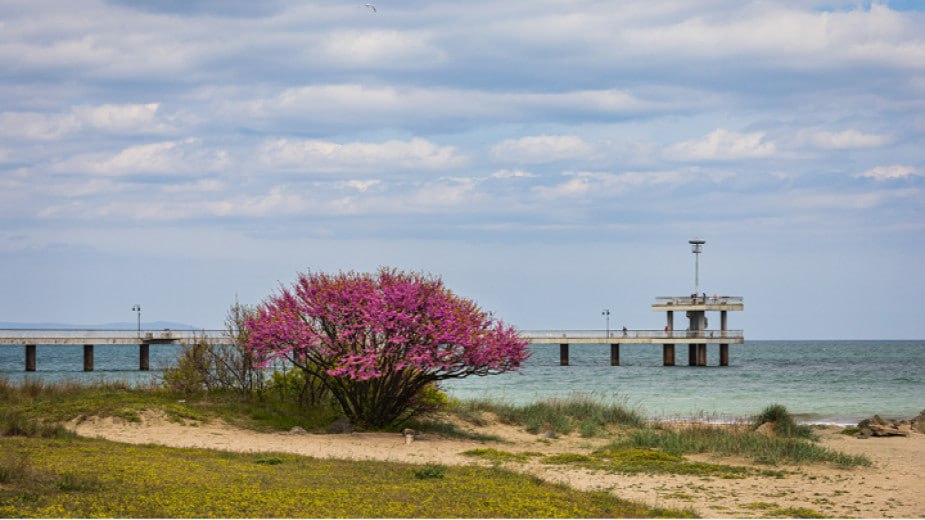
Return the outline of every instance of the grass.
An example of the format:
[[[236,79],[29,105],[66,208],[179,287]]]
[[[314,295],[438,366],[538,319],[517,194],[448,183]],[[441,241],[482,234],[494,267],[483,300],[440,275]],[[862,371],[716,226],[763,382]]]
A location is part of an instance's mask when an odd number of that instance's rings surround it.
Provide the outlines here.
[[[584,437],[597,436],[605,432],[612,426],[638,427],[643,424],[642,416],[619,403],[603,404],[589,396],[576,395],[566,399],[553,399],[525,405],[506,404],[487,401],[473,401],[461,403],[454,412],[464,417],[473,418],[484,412],[494,413],[502,423],[521,426],[529,433],[539,433],[545,429],[557,434],[568,434],[576,430]]]
[[[600,492],[581,492],[496,468],[423,466],[367,461],[362,462],[323,460],[284,454],[265,455],[237,454],[205,450],[126,445],[93,439],[63,439],[0,437],[0,450],[16,465],[15,474],[0,486],[0,517],[145,517],[149,518],[230,517],[691,517],[691,512],[649,508]],[[273,465],[259,462],[274,459]]]
[[[784,406],[779,404],[771,404],[762,410],[753,420],[753,428],[757,429],[760,426],[766,423],[773,423],[775,434],[782,437],[795,437],[815,440],[815,437],[810,427],[806,425],[797,425],[793,418]]]
[[[462,455],[486,460],[497,463],[514,462],[526,462],[532,457],[540,456],[543,454],[536,452],[521,452],[517,453],[489,448],[479,448],[462,452]]]
[[[798,518],[826,518],[826,516],[810,508],[803,507],[793,508],[781,508],[776,504],[765,502],[754,502],[742,506],[746,509],[762,511],[763,515],[769,517]]]
[[[333,407],[301,408],[294,404],[271,399],[248,399],[232,393],[213,393],[201,398],[192,398],[172,393],[158,387],[137,387],[124,383],[100,383],[85,385],[29,379],[17,385],[0,377],[0,429],[13,421],[6,416],[37,423],[52,424],[93,416],[118,417],[130,422],[139,422],[142,411],[157,410],[164,412],[169,419],[179,423],[192,423],[221,419],[231,424],[260,431],[286,431],[296,426],[312,431],[324,430],[340,413]]]
[[[631,448],[650,448],[677,455],[696,453],[709,453],[726,456],[741,456],[761,464],[777,465],[784,463],[796,464],[819,463],[830,463],[843,467],[870,466],[870,461],[866,457],[849,455],[822,447],[802,438],[769,437],[749,431],[744,431],[712,426],[694,426],[689,428],[677,429],[642,428],[631,431],[624,437],[608,445],[607,449],[616,451]]]

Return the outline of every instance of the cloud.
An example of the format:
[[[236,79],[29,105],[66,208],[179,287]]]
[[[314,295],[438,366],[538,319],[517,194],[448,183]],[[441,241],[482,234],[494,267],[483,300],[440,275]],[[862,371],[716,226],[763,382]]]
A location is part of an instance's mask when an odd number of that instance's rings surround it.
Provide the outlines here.
[[[498,170],[492,173],[490,177],[496,179],[503,179],[520,178],[522,179],[535,178],[538,176],[536,174],[526,171],[518,169],[513,170],[504,169]]]
[[[856,177],[869,178],[878,181],[882,181],[902,179],[918,176],[925,176],[925,169],[912,166],[895,164],[886,166],[877,166],[854,176]]]
[[[313,140],[274,139],[263,143],[260,150],[261,161],[265,164],[277,169],[324,173],[357,172],[365,172],[389,170],[444,170],[458,167],[466,163],[466,158],[458,153],[454,146],[439,146],[425,139],[413,139],[408,141],[392,140],[379,143],[357,142],[342,144],[330,141]]]
[[[548,200],[592,197],[624,194],[629,188],[662,185],[674,185],[690,182],[702,176],[699,172],[656,171],[654,172],[627,172],[618,174],[607,172],[566,172],[561,174],[569,179],[567,181],[550,186],[537,186],[532,189],[539,198]],[[727,177],[725,174],[710,175],[716,180]]]
[[[161,133],[171,131],[171,127],[158,117],[159,103],[129,104],[117,105],[113,104],[76,106],[64,113],[6,112],[0,114],[0,136],[11,139],[34,140],[44,141],[55,140],[71,135],[93,131],[108,134],[132,134]]]
[[[514,163],[545,163],[571,159],[578,159],[585,158],[593,152],[593,148],[577,136],[563,135],[541,135],[505,140],[492,147],[491,152],[494,159],[501,162]]]
[[[802,132],[798,135],[799,140],[805,145],[817,148],[833,150],[871,148],[878,148],[892,143],[893,139],[889,136],[874,134],[866,134],[855,129],[850,129],[839,132],[832,132],[820,130],[810,130]]]
[[[681,142],[667,148],[665,154],[667,158],[677,160],[731,160],[765,158],[777,154],[777,145],[772,141],[765,140],[765,132],[736,133],[719,127],[702,138]]]
[[[567,90],[559,92],[529,92],[456,88],[444,86],[421,86],[344,83],[340,84],[316,84],[287,88],[275,94],[256,97],[252,93],[224,92],[215,111],[236,121],[246,120],[248,126],[258,128],[270,127],[278,129],[282,125],[290,124],[303,131],[307,125],[328,131],[332,128],[378,125],[394,126],[413,129],[465,125],[482,125],[494,122],[525,121],[541,121],[553,117],[605,119],[639,114],[662,113],[689,107],[693,102],[689,91],[665,89],[647,93],[646,98],[627,90]]]
[[[220,171],[229,165],[229,154],[223,149],[212,150],[202,147],[200,139],[188,138],[180,141],[166,141],[129,146],[114,154],[103,153],[79,155],[52,165],[50,171],[60,173],[97,175],[104,176],[128,176],[149,174],[166,175],[198,175],[209,172]]]
[[[368,30],[364,31],[335,31],[324,36],[319,51],[324,60],[338,67],[389,68],[413,69],[420,68],[429,68],[444,61],[446,57],[444,52],[431,44],[429,36],[423,33],[414,31],[380,30]]]
[[[370,188],[381,185],[383,181],[376,179],[370,179],[368,180],[352,180],[346,181],[339,183],[339,185],[348,188],[353,189],[362,193],[367,192]]]
[[[681,56],[715,58],[747,56],[769,60],[777,64],[802,69],[812,66],[833,67],[863,62],[873,64],[918,69],[925,66],[925,44],[919,27],[906,16],[874,2],[868,10],[828,11],[799,10],[771,3],[759,3],[721,13],[687,17],[674,23],[658,23],[622,31],[622,35],[633,47],[660,54],[672,52]]]

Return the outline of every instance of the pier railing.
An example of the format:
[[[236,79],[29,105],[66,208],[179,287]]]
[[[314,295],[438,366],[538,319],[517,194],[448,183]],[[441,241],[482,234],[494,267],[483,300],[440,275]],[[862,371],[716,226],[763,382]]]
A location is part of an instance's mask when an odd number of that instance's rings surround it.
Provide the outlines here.
[[[743,297],[737,296],[702,296],[697,295],[693,296],[679,296],[657,297],[655,305],[663,306],[666,305],[675,305],[679,306],[690,305],[739,305],[743,304]]]
[[[612,339],[617,343],[622,339],[646,339],[661,340],[684,339],[739,339],[744,338],[744,330],[701,330],[697,331],[677,330],[613,330],[530,330],[520,331],[520,335],[525,339],[580,339],[597,338]]]
[[[139,330],[71,329],[0,329],[0,344],[44,344],[43,339],[50,344],[92,344],[96,341],[107,344],[131,344],[147,342],[172,342],[189,343],[204,337],[219,339],[227,337],[227,331],[221,330],[173,330],[169,329],[151,330],[143,329]]]

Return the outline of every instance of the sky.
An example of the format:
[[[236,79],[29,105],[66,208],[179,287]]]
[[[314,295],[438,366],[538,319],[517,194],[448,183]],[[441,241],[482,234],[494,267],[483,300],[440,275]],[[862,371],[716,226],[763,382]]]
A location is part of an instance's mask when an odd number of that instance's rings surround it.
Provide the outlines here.
[[[730,315],[729,328],[744,329],[747,339],[925,339],[925,152],[925,1],[522,0],[379,0],[374,9],[346,0],[4,0],[0,13],[0,322],[133,323],[132,305],[142,305],[142,321],[170,321],[219,328],[231,303],[257,304],[305,271],[369,271],[386,266],[440,275],[448,287],[522,329],[603,329],[608,308],[611,328],[662,329],[665,317],[650,310],[656,296],[691,294],[694,288],[694,259],[687,240],[706,239],[700,262],[701,292],[744,297],[745,311]]]

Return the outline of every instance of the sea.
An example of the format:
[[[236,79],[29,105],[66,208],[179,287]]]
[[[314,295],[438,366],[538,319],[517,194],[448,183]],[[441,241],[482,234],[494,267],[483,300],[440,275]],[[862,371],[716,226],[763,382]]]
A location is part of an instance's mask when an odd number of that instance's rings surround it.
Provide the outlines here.
[[[676,345],[677,366],[663,367],[661,345],[620,345],[620,366],[610,366],[610,345],[571,345],[569,354],[570,366],[559,366],[559,345],[531,345],[532,355],[519,371],[502,374],[445,381],[440,386],[453,398],[461,400],[490,400],[514,404],[524,404],[547,399],[589,398],[604,403],[617,403],[636,410],[648,419],[729,422],[746,420],[771,404],[782,404],[801,422],[849,425],[876,414],[891,418],[913,418],[925,409],[925,341],[765,341],[730,345],[730,366],[720,368],[718,345],[708,346],[708,367],[687,366],[687,347]],[[0,346],[0,377],[16,382],[31,378],[89,383],[99,381],[123,381],[133,384],[160,384],[164,369],[175,364],[180,347],[173,345],[151,345],[150,350],[151,371],[138,371],[138,347],[98,345],[94,350],[94,372],[82,372],[83,348],[79,346],[41,346],[37,347],[36,372],[24,373],[24,346]]]

